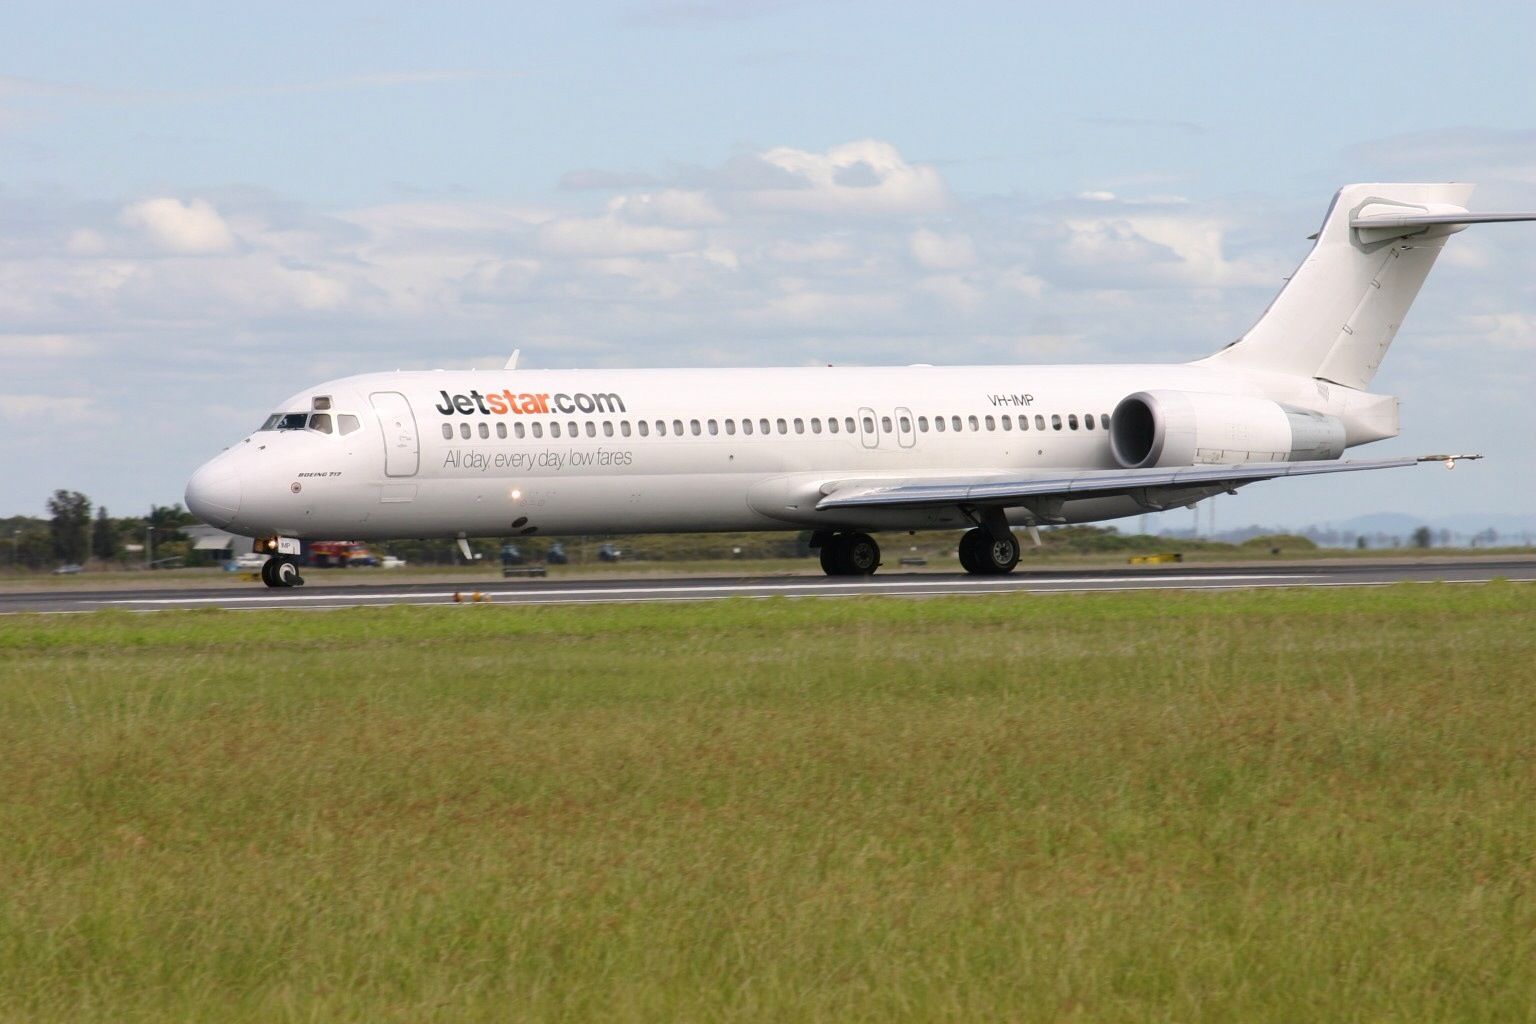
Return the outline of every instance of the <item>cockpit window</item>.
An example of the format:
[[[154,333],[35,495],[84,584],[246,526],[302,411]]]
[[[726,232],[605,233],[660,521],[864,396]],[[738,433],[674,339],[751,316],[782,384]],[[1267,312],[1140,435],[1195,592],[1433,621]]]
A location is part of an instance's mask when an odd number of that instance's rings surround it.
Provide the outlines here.
[[[312,404],[312,408],[317,411],[329,411],[331,408],[331,398],[328,396],[318,396],[313,399]]]
[[[276,421],[271,429],[281,430],[302,429],[306,426],[307,414],[301,412],[297,413],[289,413],[277,414],[272,418]]]
[[[339,434],[346,435],[360,429],[360,422],[358,417],[354,415],[342,413],[337,416],[338,430]]]
[[[332,416],[328,413],[315,413],[310,415],[309,420],[309,429],[325,434],[331,434],[333,429],[332,424]]]

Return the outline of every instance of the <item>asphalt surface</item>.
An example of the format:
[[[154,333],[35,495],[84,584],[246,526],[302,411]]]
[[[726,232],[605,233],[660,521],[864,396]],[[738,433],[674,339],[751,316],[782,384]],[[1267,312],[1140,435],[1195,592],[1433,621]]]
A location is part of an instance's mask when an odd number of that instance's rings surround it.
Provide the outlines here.
[[[1018,592],[1040,594],[1093,591],[1222,589],[1315,586],[1376,586],[1402,582],[1482,583],[1497,579],[1536,583],[1536,557],[1487,560],[1378,563],[1336,562],[1250,566],[1178,565],[1017,572],[1002,578],[926,573],[885,573],[858,579],[817,576],[555,579],[462,581],[457,583],[375,584],[339,586],[309,585],[289,590],[270,590],[255,582],[247,589],[218,586],[132,590],[64,590],[0,593],[0,612],[77,612],[103,609],[146,610],[181,608],[265,609],[280,608],[315,610],[407,604],[430,605],[483,602],[508,605],[680,601],[740,597],[820,597],[873,595],[913,597]]]

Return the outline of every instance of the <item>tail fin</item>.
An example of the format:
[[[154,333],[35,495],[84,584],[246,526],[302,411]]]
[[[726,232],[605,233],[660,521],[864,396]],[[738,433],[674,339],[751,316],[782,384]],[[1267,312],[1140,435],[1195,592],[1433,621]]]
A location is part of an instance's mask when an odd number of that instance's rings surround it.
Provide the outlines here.
[[[1224,368],[1260,370],[1317,378],[1363,390],[1372,379],[1447,237],[1473,222],[1536,219],[1536,214],[1469,214],[1464,207],[1475,186],[1450,184],[1357,184],[1345,186],[1335,195],[1314,247],[1256,324],[1238,340],[1201,363]]]

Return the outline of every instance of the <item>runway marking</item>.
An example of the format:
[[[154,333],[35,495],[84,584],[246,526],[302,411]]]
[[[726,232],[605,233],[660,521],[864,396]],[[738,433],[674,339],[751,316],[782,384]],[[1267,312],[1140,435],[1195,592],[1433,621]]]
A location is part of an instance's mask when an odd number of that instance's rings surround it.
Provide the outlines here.
[[[1156,588],[1169,583],[1192,583],[1214,585],[1260,581],[1289,581],[1318,579],[1317,574],[1264,574],[1068,577],[1049,580],[1032,580],[1026,577],[966,580],[897,580],[832,583],[813,582],[770,584],[739,584],[636,587],[622,586],[547,589],[495,590],[464,587],[454,590],[379,594],[367,593],[293,593],[102,599],[95,603],[119,605],[165,605],[176,604],[334,602],[353,603],[363,601],[421,601],[431,599],[450,599],[455,595],[479,593],[485,598],[523,598],[528,603],[545,603],[566,598],[605,596],[776,593],[805,591],[814,594],[831,592],[882,593],[897,590],[919,591],[940,588],[953,588],[965,593],[981,589],[1050,590],[1087,585],[1091,590],[1101,585],[1141,584],[1145,588]]]

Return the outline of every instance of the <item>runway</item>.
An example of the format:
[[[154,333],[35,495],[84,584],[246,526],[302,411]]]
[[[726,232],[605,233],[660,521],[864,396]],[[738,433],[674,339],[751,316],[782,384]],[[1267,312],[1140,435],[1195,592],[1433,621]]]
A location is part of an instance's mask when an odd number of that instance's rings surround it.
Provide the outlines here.
[[[155,589],[65,590],[0,593],[0,613],[192,608],[316,610],[397,605],[435,605],[484,602],[509,605],[691,601],[727,598],[886,596],[910,598],[998,593],[1046,594],[1128,590],[1178,590],[1329,586],[1369,587],[1405,582],[1483,583],[1496,579],[1536,583],[1536,558],[1358,563],[1351,561],[1229,566],[1096,567],[1091,569],[1022,571],[1000,578],[930,573],[884,573],[858,579],[812,576],[542,579],[509,581],[492,578],[449,583],[310,585],[290,590],[270,590],[254,584],[247,589],[221,585]]]

